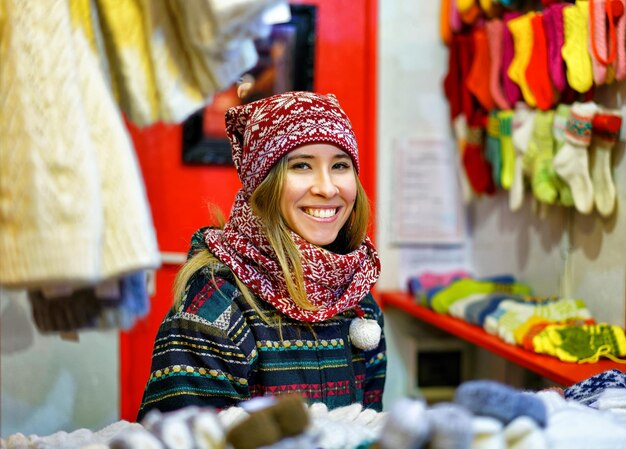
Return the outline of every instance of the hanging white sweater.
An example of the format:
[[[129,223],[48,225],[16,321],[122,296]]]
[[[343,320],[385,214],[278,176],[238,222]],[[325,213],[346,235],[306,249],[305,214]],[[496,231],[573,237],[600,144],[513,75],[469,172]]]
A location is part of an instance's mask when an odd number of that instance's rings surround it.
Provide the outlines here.
[[[129,137],[105,81],[94,49],[90,46],[78,11],[85,6],[84,0],[35,2],[3,0],[4,17],[0,25],[0,194],[0,285],[33,289],[57,285],[76,285],[93,284],[134,271],[158,266],[159,258],[153,226],[141,177]]]

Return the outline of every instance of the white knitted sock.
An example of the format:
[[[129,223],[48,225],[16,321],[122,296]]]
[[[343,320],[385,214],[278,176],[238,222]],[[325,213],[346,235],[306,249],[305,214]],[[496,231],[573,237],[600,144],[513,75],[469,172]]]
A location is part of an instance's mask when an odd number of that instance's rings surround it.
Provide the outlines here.
[[[590,147],[590,158],[589,160],[595,207],[604,218],[609,216],[614,212],[616,201],[616,191],[611,168],[611,153],[617,139],[622,120],[621,113],[619,110],[602,110],[593,118],[593,135]]]
[[[426,405],[423,401],[403,398],[395,402],[385,418],[379,439],[380,446],[384,449],[409,449],[421,447],[427,440],[430,433],[430,424],[426,416]]]
[[[526,416],[520,416],[509,423],[504,430],[504,434],[507,449],[546,449],[549,447],[543,430],[537,424],[534,420]]]
[[[515,105],[515,112],[512,121],[512,140],[516,155],[515,162],[514,176],[509,193],[509,206],[512,211],[516,211],[520,209],[523,201],[524,191],[523,168],[523,155],[527,150],[532,134],[536,112],[523,103],[520,102]]]
[[[562,148],[558,151],[553,160],[554,170],[568,184],[571,189],[576,209],[583,214],[589,214],[593,207],[593,187],[589,173],[588,148],[591,140],[592,124],[592,119],[597,110],[598,106],[594,102],[574,103],[571,108],[566,127],[565,138],[566,140]]]
[[[507,447],[504,438],[503,429],[503,425],[499,420],[490,417],[474,416],[472,421],[473,439],[471,446],[471,449],[506,449]]]

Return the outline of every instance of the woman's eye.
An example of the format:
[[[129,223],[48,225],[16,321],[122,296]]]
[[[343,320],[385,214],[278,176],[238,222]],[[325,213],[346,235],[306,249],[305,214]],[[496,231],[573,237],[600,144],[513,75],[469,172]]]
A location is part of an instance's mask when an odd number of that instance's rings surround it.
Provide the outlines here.
[[[304,170],[310,168],[309,164],[305,162],[295,162],[297,163],[293,163],[290,167],[292,169],[300,170]]]
[[[333,165],[333,168],[336,169],[342,170],[349,169],[351,168],[349,163],[345,162],[341,162]]]

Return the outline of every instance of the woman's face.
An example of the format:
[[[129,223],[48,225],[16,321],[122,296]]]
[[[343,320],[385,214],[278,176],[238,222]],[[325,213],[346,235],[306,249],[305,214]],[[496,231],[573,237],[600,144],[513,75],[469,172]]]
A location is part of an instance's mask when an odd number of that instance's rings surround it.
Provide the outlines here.
[[[281,194],[280,207],[283,217],[290,228],[310,243],[320,246],[328,245],[336,239],[339,232],[350,216],[356,198],[357,188],[353,162],[346,152],[330,144],[310,144],[298,148],[287,155],[287,174]]]

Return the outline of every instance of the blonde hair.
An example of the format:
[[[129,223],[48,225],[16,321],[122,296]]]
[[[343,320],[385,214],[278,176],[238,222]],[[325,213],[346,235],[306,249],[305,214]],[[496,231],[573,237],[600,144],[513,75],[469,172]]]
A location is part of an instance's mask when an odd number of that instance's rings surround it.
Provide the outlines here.
[[[285,279],[288,292],[296,305],[305,310],[314,310],[318,308],[307,298],[299,251],[291,237],[291,230],[287,225],[280,210],[280,199],[287,172],[287,160],[284,156],[271,170],[263,181],[255,190],[250,198],[250,204],[253,211],[262,221],[265,234],[276,255]],[[356,249],[363,243],[369,223],[370,209],[369,200],[355,171],[357,193],[352,213],[338,234],[337,239],[327,248],[333,252],[347,253]],[[197,271],[220,262],[207,248],[200,251],[188,260],[178,272],[174,282],[173,292],[176,304],[180,305],[184,297],[188,282]],[[253,294],[233,273],[237,285],[245,299],[261,317],[267,323],[269,318],[261,311]],[[223,227],[223,219],[219,226]],[[213,270],[210,276],[214,276]]]

